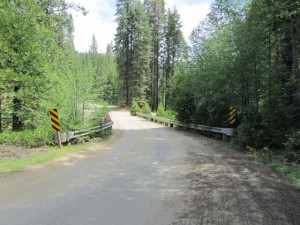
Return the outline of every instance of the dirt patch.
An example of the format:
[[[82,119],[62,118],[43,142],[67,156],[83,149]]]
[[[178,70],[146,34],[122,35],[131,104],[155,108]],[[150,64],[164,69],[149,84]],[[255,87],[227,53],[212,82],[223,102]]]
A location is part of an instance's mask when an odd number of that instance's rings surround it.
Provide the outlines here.
[[[130,107],[128,107],[128,106],[124,104],[124,105],[119,106],[113,111],[125,112],[130,111]]]
[[[46,153],[48,151],[45,149],[40,148],[38,149],[32,149],[20,147],[17,147],[9,145],[3,144],[5,145],[0,145],[0,160],[8,160],[19,159],[26,156],[31,156],[33,155]]]
[[[216,141],[201,137],[205,146],[205,151],[196,151],[191,149],[186,160],[189,168],[189,172],[186,177],[188,184],[188,191],[183,201],[183,209],[178,221],[173,224],[223,224],[221,225],[232,224],[240,225],[247,224],[257,224],[266,225],[279,224],[283,225],[294,224],[300,224],[300,189],[290,184],[288,180],[276,171],[257,162],[247,156],[234,151],[222,144],[217,143]]]

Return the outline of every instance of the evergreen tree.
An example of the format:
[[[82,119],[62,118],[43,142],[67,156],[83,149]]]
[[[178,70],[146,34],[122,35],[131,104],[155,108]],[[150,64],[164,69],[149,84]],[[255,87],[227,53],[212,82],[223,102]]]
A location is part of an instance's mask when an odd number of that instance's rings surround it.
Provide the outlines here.
[[[174,75],[176,66],[178,64],[184,45],[184,41],[181,29],[182,26],[180,20],[180,16],[178,13],[176,7],[172,10],[168,9],[166,17],[166,21],[164,29],[164,37],[163,50],[164,72],[164,80],[165,88],[164,92],[165,110],[169,109],[170,103],[170,85],[171,79]]]
[[[159,70],[160,66],[161,48],[163,37],[163,30],[165,11],[165,5],[164,0],[144,0],[144,4],[146,8],[149,19],[149,22],[151,30],[151,60],[150,64],[151,76],[151,84],[150,82],[151,90],[151,104],[152,110],[156,110],[158,106],[159,98]]]
[[[94,34],[93,34],[92,38],[92,42],[89,49],[89,53],[91,57],[92,63],[94,68],[96,68],[98,63],[97,60],[99,55],[98,51],[98,47],[96,38]]]
[[[42,95],[47,87],[49,80],[47,76],[47,60],[49,51],[53,46],[51,42],[53,37],[46,27],[39,20],[38,15],[44,15],[43,10],[36,5],[35,1],[27,1],[13,1],[13,3],[8,1],[1,2],[1,13],[0,17],[1,25],[0,40],[2,52],[0,56],[0,62],[1,77],[6,84],[6,88],[4,94],[8,95],[12,99],[12,104],[8,104],[2,105],[8,113],[12,112],[12,130],[22,130],[26,121],[28,127],[34,125],[29,122],[34,115],[32,112],[41,109],[38,99],[42,98]]]
[[[145,101],[149,78],[150,48],[151,35],[149,25],[148,17],[141,2],[137,0],[131,1],[124,0],[124,1],[119,0],[117,4],[117,23],[118,21],[117,33],[115,39],[115,49],[118,68],[123,84],[123,91],[126,104],[129,104],[132,99],[135,98],[141,103]]]

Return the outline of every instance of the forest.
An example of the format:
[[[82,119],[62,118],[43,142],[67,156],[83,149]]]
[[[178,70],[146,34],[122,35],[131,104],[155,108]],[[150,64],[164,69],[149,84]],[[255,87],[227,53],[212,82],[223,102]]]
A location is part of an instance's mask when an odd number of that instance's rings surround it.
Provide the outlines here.
[[[49,109],[58,108],[61,130],[66,131],[86,126],[90,123],[86,118],[93,105],[108,102],[116,105],[119,95],[116,65],[113,54],[113,47],[110,42],[105,53],[99,53],[95,36],[91,37],[90,50],[86,53],[78,53],[74,47],[73,34],[74,28],[70,10],[74,10],[84,14],[88,13],[83,7],[61,0],[17,0],[11,1],[5,0],[0,2],[0,114],[0,143],[7,142],[20,145],[26,144],[32,146],[44,145],[52,142]],[[31,139],[35,139],[32,143],[28,143]]]
[[[90,51],[85,53],[78,53],[74,47],[73,34],[74,29],[70,9],[86,14],[87,10],[80,6],[61,0],[5,0],[0,2],[0,133],[0,142],[9,134],[32,131],[35,136],[41,131],[50,132],[48,112],[50,108],[58,108],[63,129],[68,130],[85,124],[86,115],[93,104],[101,102],[112,104],[135,104],[139,107],[149,106],[153,112],[167,112],[182,122],[229,128],[229,108],[234,106],[237,110],[236,136],[232,141],[242,149],[260,149],[272,152],[285,150],[287,160],[295,161],[300,160],[300,69],[299,65],[300,53],[300,2],[291,0],[215,0],[212,4],[208,15],[191,33],[189,40],[184,40],[180,16],[176,8],[166,9],[164,0],[116,0],[116,18],[117,28],[113,42],[108,44],[106,53],[99,53],[95,36],[91,37]]]

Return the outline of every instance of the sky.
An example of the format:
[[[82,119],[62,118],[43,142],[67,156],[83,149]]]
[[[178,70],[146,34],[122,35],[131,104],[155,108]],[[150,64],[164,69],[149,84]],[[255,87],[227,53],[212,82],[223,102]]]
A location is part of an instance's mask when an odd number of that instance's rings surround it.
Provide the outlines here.
[[[68,2],[72,2],[84,6],[88,10],[88,14],[84,16],[80,13],[72,11],[75,31],[74,32],[74,41],[76,50],[80,52],[87,52],[91,44],[93,34],[95,35],[97,42],[98,48],[100,52],[105,52],[107,44],[113,41],[117,25],[115,22],[116,4],[116,0],[68,0]],[[210,5],[213,0],[165,0],[166,5],[166,9],[176,7],[181,17],[182,29],[185,38],[187,41],[192,31],[209,12]]]

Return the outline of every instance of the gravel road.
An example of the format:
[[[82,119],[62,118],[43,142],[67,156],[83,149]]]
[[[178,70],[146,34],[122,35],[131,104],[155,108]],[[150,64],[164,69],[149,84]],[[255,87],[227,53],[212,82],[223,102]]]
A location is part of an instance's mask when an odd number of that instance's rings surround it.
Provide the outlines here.
[[[91,151],[74,155],[70,157],[47,164],[37,169],[30,168],[23,172],[0,177],[0,224],[7,225],[139,225],[191,225],[200,224],[211,225],[215,224],[219,225],[234,224],[238,225],[249,224],[271,225],[300,224],[300,190],[290,184],[278,174],[271,169],[263,166],[247,157],[229,149],[222,143],[194,134],[169,128],[135,117],[130,116],[128,112],[119,111],[110,113],[114,123],[113,135],[105,143],[94,145]]]

